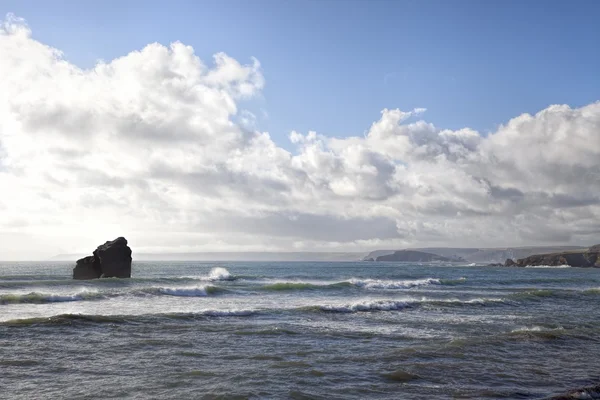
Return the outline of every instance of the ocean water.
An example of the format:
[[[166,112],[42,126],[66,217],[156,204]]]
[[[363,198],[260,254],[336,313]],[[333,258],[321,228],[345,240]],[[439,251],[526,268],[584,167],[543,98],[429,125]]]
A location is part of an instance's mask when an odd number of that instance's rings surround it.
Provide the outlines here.
[[[539,399],[600,380],[600,269],[543,268],[498,268],[433,264],[371,263],[246,263],[134,262],[132,280],[71,281],[72,263],[0,263],[0,398],[98,399],[119,398],[142,399],[227,399],[231,398],[356,399]]]

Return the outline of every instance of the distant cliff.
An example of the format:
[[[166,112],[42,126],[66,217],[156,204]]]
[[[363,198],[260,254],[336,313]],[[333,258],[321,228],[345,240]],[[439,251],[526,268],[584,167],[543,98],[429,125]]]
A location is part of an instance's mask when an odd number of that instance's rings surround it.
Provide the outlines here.
[[[515,260],[537,254],[542,254],[575,251],[582,251],[587,250],[587,246],[529,246],[527,247],[479,248],[467,248],[435,247],[411,248],[406,250],[412,250],[430,253],[449,258],[456,261],[463,261],[469,263],[487,264],[490,263],[502,263],[508,258]],[[397,250],[378,250],[370,252],[364,259],[366,261],[371,259],[375,260],[380,256],[392,254]]]
[[[582,251],[571,251],[555,253],[543,254],[534,255],[517,260],[516,262],[511,259],[506,260],[505,266],[525,267],[528,266],[558,266],[567,265],[573,267],[595,267],[600,268],[600,244],[599,244]]]
[[[443,261],[447,262],[454,261],[452,259],[434,254],[413,250],[400,250],[393,253],[376,257],[373,261],[387,261],[410,262],[424,262]]]

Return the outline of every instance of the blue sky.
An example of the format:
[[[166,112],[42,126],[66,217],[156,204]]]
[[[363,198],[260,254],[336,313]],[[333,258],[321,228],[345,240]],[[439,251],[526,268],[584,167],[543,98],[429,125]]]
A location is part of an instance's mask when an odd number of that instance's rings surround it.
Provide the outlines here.
[[[442,128],[456,129],[467,126],[485,132],[523,112],[534,112],[558,102],[580,107],[600,98],[600,50],[600,1],[561,2],[551,1],[294,1],[175,1],[171,2],[121,1],[84,2],[78,1],[0,1],[0,13],[12,12],[28,21],[37,39],[64,51],[66,58],[82,67],[89,67],[98,59],[110,60],[155,41],[165,44],[178,40],[191,45],[206,63],[215,52],[223,51],[242,62],[249,62],[252,55],[261,61],[266,81],[263,97],[247,106],[254,111],[265,110],[269,118],[259,115],[258,128],[269,131],[280,144],[285,145],[284,137],[293,129],[303,132],[312,130],[332,136],[346,136],[365,132],[383,108],[427,108],[427,120]]]
[[[230,251],[363,251],[433,246],[486,247],[560,244],[587,245],[600,242],[600,74],[600,1],[228,1],[0,1],[0,14],[12,13],[29,23],[9,15],[0,26],[0,129],[0,188],[10,188],[0,199],[0,257],[30,260],[32,247],[42,256],[82,251],[109,238],[125,236],[142,252]],[[257,114],[256,128],[269,134],[241,129],[245,108]],[[176,40],[192,47],[208,68],[199,68],[194,55],[182,44],[164,48]],[[43,44],[62,51],[66,61],[59,60]],[[213,66],[212,56],[220,51],[229,54]],[[405,125],[406,115],[426,121]],[[420,116],[399,112],[427,108]],[[107,65],[91,69],[99,59]],[[257,70],[252,57],[263,65]],[[82,233],[81,226],[95,226]]]

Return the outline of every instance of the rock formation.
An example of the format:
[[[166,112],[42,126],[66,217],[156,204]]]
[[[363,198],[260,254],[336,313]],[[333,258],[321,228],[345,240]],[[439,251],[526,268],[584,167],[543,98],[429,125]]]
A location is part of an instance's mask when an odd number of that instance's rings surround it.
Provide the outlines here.
[[[392,254],[379,256],[374,260],[379,261],[390,261],[413,262],[424,262],[441,261],[450,262],[455,260],[434,254],[419,251],[409,250],[400,250],[402,251],[397,251]]]
[[[76,279],[83,280],[99,278],[102,273],[100,269],[99,263],[95,263],[95,256],[88,256],[76,261],[76,266],[73,270],[73,278]]]
[[[560,400],[595,399],[600,399],[600,384],[583,388],[574,390],[567,393],[561,395],[550,397],[545,400]]]
[[[77,261],[75,268],[73,270],[73,279],[95,279],[103,277],[108,278],[108,277],[129,278],[131,277],[132,252],[125,238],[120,237],[112,241],[108,241],[104,244],[97,247],[92,256],[85,257]]]
[[[508,267],[515,266],[516,264],[513,260],[509,258],[510,259],[506,259],[504,266]]]
[[[555,253],[534,255],[520,259],[515,262],[511,259],[507,259],[505,263],[506,267],[513,266],[521,267],[532,266],[556,266],[567,265],[573,267],[600,267],[600,245],[595,245],[584,251],[575,251]]]

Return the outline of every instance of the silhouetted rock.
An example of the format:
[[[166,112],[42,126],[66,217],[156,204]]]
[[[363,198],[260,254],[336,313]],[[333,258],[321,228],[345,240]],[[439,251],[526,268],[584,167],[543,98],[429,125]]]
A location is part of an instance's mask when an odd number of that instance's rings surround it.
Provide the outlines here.
[[[83,280],[100,278],[102,273],[100,269],[99,263],[95,262],[95,256],[88,256],[81,259],[77,260],[75,268],[73,270],[73,278],[76,279]]]
[[[509,267],[516,266],[516,264],[512,259],[508,258],[509,259],[506,259],[504,266]]]
[[[127,245],[127,239],[120,237],[112,241],[108,241],[104,244],[98,247],[93,253],[95,258],[99,260],[102,277],[110,277],[127,278],[131,277],[131,265],[132,259],[131,257],[132,251]]]
[[[491,263],[486,265],[488,267],[502,267],[505,265],[501,263]]]
[[[132,251],[127,244],[127,239],[120,237],[112,241],[108,241],[104,244],[97,247],[92,256],[89,256],[78,260],[73,272],[73,279],[90,279],[114,277],[123,278],[131,278]]]

